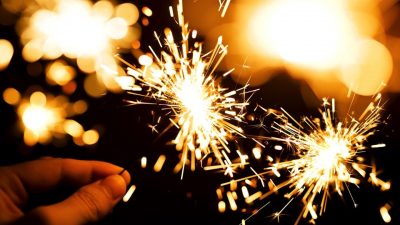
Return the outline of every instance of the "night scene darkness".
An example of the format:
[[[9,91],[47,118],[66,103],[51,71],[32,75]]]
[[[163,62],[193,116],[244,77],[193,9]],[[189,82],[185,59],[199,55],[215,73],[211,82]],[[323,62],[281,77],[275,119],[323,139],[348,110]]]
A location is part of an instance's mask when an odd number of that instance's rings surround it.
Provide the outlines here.
[[[126,194],[105,217],[93,224],[178,225],[190,224],[229,225],[290,224],[400,224],[400,161],[398,157],[400,148],[400,3],[396,0],[145,0],[138,1],[110,0],[0,0],[0,166],[6,167],[47,157],[104,161],[124,168],[132,176]],[[29,192],[28,203],[20,207],[24,213],[65,200],[79,188],[72,185],[39,192]],[[4,201],[6,180],[0,180],[0,201]],[[0,212],[0,225],[5,219],[6,213]],[[41,177],[38,168],[33,177]],[[36,220],[26,224],[42,224]]]

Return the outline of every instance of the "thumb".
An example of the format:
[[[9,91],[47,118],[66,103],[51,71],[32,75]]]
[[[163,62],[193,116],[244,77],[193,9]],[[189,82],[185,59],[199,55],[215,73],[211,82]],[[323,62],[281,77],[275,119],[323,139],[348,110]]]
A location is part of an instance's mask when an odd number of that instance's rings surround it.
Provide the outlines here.
[[[113,175],[106,178],[83,187],[76,192],[64,201],[53,205],[41,207],[38,208],[32,212],[34,214],[47,224],[74,225],[84,224],[96,221],[100,219],[109,213],[115,205],[123,196],[126,190],[126,183],[123,177],[119,175]]]

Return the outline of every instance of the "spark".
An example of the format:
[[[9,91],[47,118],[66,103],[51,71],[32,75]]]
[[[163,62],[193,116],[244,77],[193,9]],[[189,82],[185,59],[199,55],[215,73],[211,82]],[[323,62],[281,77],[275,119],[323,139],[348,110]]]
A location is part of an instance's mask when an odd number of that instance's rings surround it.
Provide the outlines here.
[[[124,88],[130,93],[144,98],[139,101],[127,101],[132,104],[154,104],[162,107],[171,123],[161,134],[173,127],[180,129],[173,142],[177,150],[182,152],[180,163],[181,171],[183,176],[185,166],[189,161],[194,171],[194,162],[207,156],[213,154],[220,165],[227,165],[227,171],[231,170],[229,166],[231,163],[226,154],[231,152],[228,146],[230,138],[237,134],[244,137],[242,128],[232,123],[234,121],[239,123],[243,121],[245,108],[248,103],[247,101],[240,102],[234,97],[240,94],[245,99],[247,85],[235,90],[229,90],[221,86],[219,80],[222,76],[216,76],[215,72],[227,52],[227,46],[222,44],[222,37],[219,38],[217,43],[212,51],[203,54],[203,45],[191,37],[197,36],[197,31],[191,32],[184,20],[182,1],[177,5],[177,22],[181,29],[182,40],[176,41],[173,33],[170,29],[166,28],[164,41],[155,33],[158,43],[164,47],[159,56],[150,45],[149,47],[153,56],[145,55],[148,60],[140,69],[126,63],[129,67],[127,73],[135,79],[137,83],[145,93],[134,92],[128,88]],[[175,17],[174,9],[170,7],[170,16]],[[122,63],[126,61],[121,59]]]
[[[280,211],[273,214],[273,217],[275,220],[276,218],[279,224],[280,218],[281,216],[285,214],[282,214],[282,213],[288,206],[293,200],[293,199],[292,197]]]
[[[153,168],[154,171],[156,172],[160,172],[166,160],[166,156],[164,155],[160,155],[155,164]]]
[[[223,201],[219,201],[218,205],[218,209],[220,213],[224,213],[226,209],[226,203]]]
[[[236,211],[238,207],[237,206],[236,202],[231,191],[228,191],[227,194],[228,201],[230,205],[232,211]]]
[[[241,224],[238,225],[245,225],[245,222],[250,219],[258,213],[263,209],[271,203],[269,202],[268,202],[261,207],[254,213],[247,218],[243,220],[242,220]]]
[[[218,0],[219,4],[219,11],[221,11],[221,17],[224,17],[226,14],[228,8],[230,4],[231,0]]]
[[[391,217],[389,213],[389,211],[391,208],[392,207],[388,204],[386,204],[380,208],[380,213],[382,218],[385,223],[390,223],[391,221]]]
[[[152,133],[157,133],[158,135],[159,132],[156,127],[157,127],[158,124],[153,125],[149,124],[147,126],[151,129]]]
[[[127,192],[126,193],[123,197],[123,202],[128,202],[131,197],[136,189],[136,186],[135,185],[131,185]]]
[[[147,157],[142,157],[141,160],[141,168],[145,169],[147,166]]]

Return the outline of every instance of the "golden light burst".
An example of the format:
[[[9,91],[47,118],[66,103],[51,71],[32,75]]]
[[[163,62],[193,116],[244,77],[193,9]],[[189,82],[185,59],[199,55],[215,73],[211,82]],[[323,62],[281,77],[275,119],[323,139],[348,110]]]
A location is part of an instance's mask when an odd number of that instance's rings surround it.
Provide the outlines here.
[[[282,133],[286,137],[275,139],[282,141],[293,148],[294,158],[285,161],[273,163],[271,167],[266,168],[267,171],[259,174],[273,174],[277,177],[281,176],[280,171],[289,171],[289,179],[272,186],[269,191],[259,197],[263,199],[283,188],[290,189],[284,196],[290,200],[288,204],[295,198],[299,197],[304,206],[296,222],[297,225],[301,218],[307,218],[310,214],[312,221],[324,213],[329,199],[334,192],[342,196],[346,190],[356,208],[357,206],[348,185],[352,184],[358,186],[362,178],[366,178],[374,185],[381,187],[382,191],[390,189],[390,182],[385,182],[377,178],[377,173],[374,166],[368,165],[362,153],[372,148],[385,147],[383,143],[368,146],[368,138],[375,133],[381,121],[382,109],[381,96],[379,93],[358,118],[350,116],[348,120],[337,122],[335,115],[335,103],[334,99],[330,102],[325,98],[323,104],[324,109],[321,113],[322,117],[313,119],[306,117],[299,122],[284,110],[282,116],[286,122],[282,123],[275,122],[273,128]],[[274,216],[280,217],[282,210]]]
[[[233,91],[222,87],[218,80],[229,74],[233,69],[218,77],[215,73],[219,64],[227,53],[227,46],[223,45],[221,36],[212,51],[203,54],[203,44],[195,40],[198,33],[194,30],[190,31],[184,20],[182,0],[177,6],[177,22],[181,29],[182,40],[176,41],[171,29],[165,29],[165,38],[163,45],[155,32],[155,36],[162,50],[160,56],[150,47],[152,55],[143,55],[138,58],[139,62],[143,67],[137,68],[127,63],[130,67],[127,73],[133,77],[119,77],[118,81],[123,89],[127,90],[136,95],[141,95],[139,91],[144,91],[144,97],[151,100],[128,101],[133,104],[158,104],[166,111],[172,126],[179,128],[178,133],[173,141],[178,151],[182,151],[181,161],[177,166],[178,170],[182,169],[182,176],[184,171],[184,165],[190,161],[191,169],[195,169],[195,161],[202,159],[212,153],[220,165],[232,165],[227,155],[230,151],[228,144],[231,135],[243,135],[243,130],[238,126],[232,123],[232,121],[242,122],[245,106],[249,104],[245,101],[239,101],[234,97],[240,93],[243,100],[249,92],[245,91],[246,86]],[[174,17],[174,10],[170,7],[171,17]]]
[[[85,131],[82,125],[78,122],[69,118],[83,113],[87,110],[87,103],[81,100],[73,103],[69,102],[68,97],[61,95],[57,96],[53,96],[40,91],[36,91],[30,94],[28,98],[21,98],[21,94],[15,88],[7,88],[3,93],[3,99],[9,104],[15,106],[20,119],[20,127],[23,134],[23,138],[26,145],[31,146],[38,144],[47,144],[56,139],[64,139],[67,134],[73,138],[74,143],[81,146],[86,145],[92,145],[98,142],[99,138],[98,130],[92,129]]]
[[[94,97],[103,96],[106,91],[120,91],[119,87],[114,80],[115,74],[103,69],[104,65],[116,71],[124,71],[113,56],[116,53],[126,51],[132,47],[132,43],[140,39],[140,29],[137,23],[140,12],[134,4],[126,3],[115,5],[110,1],[103,0],[93,3],[87,0],[77,0],[73,1],[63,0],[53,0],[49,4],[41,4],[33,2],[25,7],[29,8],[23,11],[18,31],[23,45],[22,55],[25,60],[32,63],[41,60],[54,60],[63,56],[76,60],[76,65],[81,71],[90,75],[85,78],[85,92]],[[69,65],[59,66],[48,65],[54,69],[49,72],[51,84],[65,86],[72,80],[74,72],[70,72]]]

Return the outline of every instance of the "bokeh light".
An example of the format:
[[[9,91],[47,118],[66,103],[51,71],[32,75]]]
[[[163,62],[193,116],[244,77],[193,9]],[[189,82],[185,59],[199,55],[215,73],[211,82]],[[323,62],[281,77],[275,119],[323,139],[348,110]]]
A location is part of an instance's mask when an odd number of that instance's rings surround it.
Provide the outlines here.
[[[341,75],[340,77],[342,81],[349,89],[358,94],[363,95],[372,95],[381,91],[389,80],[393,71],[393,64],[391,54],[384,45],[372,39],[367,39],[365,40],[361,40],[348,50],[347,54],[344,57],[341,67]]]
[[[23,58],[28,62],[35,62],[41,59],[53,60],[63,56],[76,60],[78,68],[85,73],[96,73],[99,77],[94,85],[98,85],[99,89],[104,89],[114,91],[120,90],[111,77],[117,76],[112,71],[118,71],[119,64],[113,56],[123,50],[130,48],[133,41],[137,41],[140,37],[140,30],[136,24],[139,17],[139,11],[136,6],[130,3],[126,3],[114,6],[110,1],[99,1],[93,4],[92,2],[84,0],[69,1],[67,0],[54,0],[52,5],[44,8],[42,4],[32,4],[24,10],[17,29],[20,35],[21,41],[24,46],[22,52]],[[64,63],[54,62],[47,66],[47,80],[52,84],[63,86],[68,84],[74,78],[76,73],[71,66],[68,66]],[[100,97],[101,95],[88,94],[93,97]],[[105,71],[104,68],[111,68]]]
[[[20,126],[23,133],[23,139],[26,145],[33,146],[39,143],[42,144],[47,144],[51,143],[53,139],[60,139],[64,140],[66,138],[66,134],[70,135],[75,143],[81,143],[83,139],[83,145],[93,145],[97,143],[100,137],[99,132],[93,129],[85,131],[82,125],[78,122],[68,118],[84,113],[87,109],[87,103],[83,99],[73,103],[69,102],[68,97],[61,95],[57,96],[53,96],[37,90],[25,98],[21,98],[20,92],[14,88],[9,87],[3,93],[3,100],[9,104],[15,106],[15,107],[20,119]]]
[[[236,68],[232,75],[237,82],[246,83],[257,86],[269,81],[275,75],[283,71],[298,79],[305,80],[318,98],[330,96],[344,102],[348,101],[346,94],[349,89],[357,94],[372,95],[380,91],[384,92],[398,85],[392,75],[398,68],[393,68],[394,54],[398,55],[398,39],[389,36],[387,30],[391,22],[385,21],[384,13],[391,5],[390,0],[380,4],[377,0],[366,1],[352,0],[289,0],[273,1],[254,0],[243,2],[231,2],[225,20],[218,20],[218,16],[211,15],[202,21],[196,13],[200,10],[210,10],[210,4],[203,4],[197,3],[187,4],[189,19],[193,27],[206,34],[208,40],[216,40],[221,33],[229,46],[229,53],[226,58],[226,62],[220,69],[225,70]],[[361,84],[355,84],[359,81],[357,73],[367,72],[358,70],[357,65],[366,64],[374,70],[368,72],[368,79]],[[362,49],[363,55],[355,52]],[[376,53],[382,56],[378,61]]]
[[[21,96],[19,92],[14,88],[8,88],[4,90],[3,95],[3,100],[7,103],[11,105],[15,105],[18,104],[21,98]]]
[[[46,78],[49,84],[58,85],[63,86],[69,83],[76,75],[75,69],[71,66],[67,65],[65,61],[59,60],[57,60],[47,65],[46,72]]]
[[[271,1],[256,10],[253,17],[250,19],[248,37],[255,49],[272,53],[291,63],[307,66],[319,69],[331,68],[338,64],[341,58],[348,48],[354,42],[355,36],[355,29],[342,5],[337,1],[299,0],[297,1],[286,0],[282,1]]]
[[[9,41],[4,39],[0,39],[0,71],[3,70],[8,67],[9,64],[14,53],[14,49],[12,45]]]

